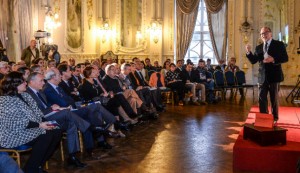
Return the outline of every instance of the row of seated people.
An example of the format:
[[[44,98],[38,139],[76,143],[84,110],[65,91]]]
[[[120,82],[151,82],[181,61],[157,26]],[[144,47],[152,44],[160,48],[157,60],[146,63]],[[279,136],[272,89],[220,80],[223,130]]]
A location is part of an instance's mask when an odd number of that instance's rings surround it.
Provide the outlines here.
[[[44,73],[44,68],[36,64],[32,66],[28,76],[29,67],[21,67],[16,71],[8,72],[1,81],[0,114],[0,144],[1,148],[12,148],[24,145],[32,146],[32,150],[31,155],[24,167],[24,172],[37,172],[41,171],[46,161],[50,158],[61,139],[61,134],[64,130],[67,134],[68,150],[69,156],[68,163],[77,167],[84,167],[87,165],[76,158],[76,154],[79,150],[79,141],[77,133],[77,128],[83,133],[86,152],[88,157],[92,159],[97,159],[93,152],[94,146],[94,138],[96,138],[99,147],[109,149],[113,147],[106,142],[104,134],[108,135],[112,137],[125,136],[120,130],[128,130],[128,124],[137,124],[145,114],[154,118],[158,118],[158,112],[164,111],[164,106],[161,102],[159,90],[150,90],[149,87],[135,86],[129,83],[125,75],[123,79],[124,85],[120,85],[122,81],[116,78],[116,69],[114,65],[108,65],[105,70],[106,74],[103,79],[99,77],[99,70],[97,66],[88,66],[77,76],[72,74],[71,69],[68,64],[63,63],[57,67],[50,67]],[[84,107],[77,103],[78,99],[84,102]],[[49,123],[54,119],[58,124]],[[80,74],[84,74],[84,78],[79,78]],[[55,128],[59,124],[59,129]],[[76,82],[79,82],[76,88]],[[2,65],[6,63],[1,62]]]
[[[185,65],[182,60],[177,60],[176,66],[168,59],[165,61],[163,67],[156,64],[152,66],[149,58],[145,58],[145,63],[137,58],[133,58],[132,68],[134,68],[141,73],[145,81],[152,87],[168,87],[173,90],[178,91],[179,101],[180,106],[183,104],[183,100],[187,101],[191,100],[194,105],[207,104],[207,102],[212,103],[216,102],[213,91],[215,84],[214,86],[213,74],[215,70],[219,70],[224,72],[229,71],[235,72],[240,70],[236,64],[236,59],[233,57],[231,57],[227,65],[222,63],[214,68],[211,64],[211,60],[207,58],[207,65],[204,60],[200,59],[198,63],[198,67],[194,67],[193,63],[188,59]],[[185,95],[186,92],[191,92],[191,94]],[[240,89],[241,96],[243,94],[242,89]],[[206,89],[209,93],[204,93]],[[198,90],[202,92],[197,93]],[[193,96],[190,98],[187,96]]]
[[[25,144],[32,146],[32,153],[24,168],[24,172],[33,172],[41,170],[46,161],[54,151],[52,148],[57,145],[60,140],[61,130],[67,133],[68,150],[69,156],[68,163],[80,167],[85,167],[86,165],[76,158],[76,154],[79,150],[77,128],[83,133],[86,152],[88,157],[97,159],[93,152],[94,146],[93,134],[96,139],[99,147],[108,149],[112,147],[107,143],[103,134],[108,134],[113,137],[124,136],[120,129],[127,130],[127,123],[134,124],[145,114],[150,115],[154,118],[158,118],[158,112],[164,111],[164,105],[162,104],[160,86],[175,87],[182,87],[186,86],[192,88],[192,91],[198,88],[205,93],[205,84],[198,82],[194,82],[199,78],[200,73],[196,72],[192,63],[188,63],[182,71],[172,63],[165,82],[162,72],[152,75],[149,82],[146,81],[143,75],[140,71],[143,66],[138,58],[131,64],[123,63],[121,67],[117,64],[110,64],[105,67],[105,72],[103,76],[99,75],[103,70],[99,69],[97,65],[86,65],[81,63],[71,67],[64,62],[55,69],[55,61],[51,66],[51,60],[48,66],[48,70],[44,70],[44,64],[43,59],[35,59],[33,64],[30,68],[22,66],[15,70],[22,73],[7,71],[1,83],[1,99],[3,103],[2,111],[0,111],[1,135],[1,141],[0,146],[4,148],[13,148]],[[56,120],[61,128],[56,130],[54,126],[48,123],[52,120]],[[46,139],[50,141],[48,146],[44,148],[37,147]],[[206,72],[205,62],[199,61],[199,68]],[[179,92],[180,99],[182,99],[185,89],[176,88]],[[0,61],[0,73],[9,67],[3,68],[6,64]],[[18,122],[20,118],[23,124],[12,125],[12,122]],[[80,106],[77,101],[82,101],[86,103],[84,107]],[[152,78],[158,77],[161,74],[162,80],[156,80]],[[201,93],[201,100],[205,100],[205,94]],[[16,104],[19,106],[15,106],[11,110],[11,106]],[[196,96],[193,91],[193,101]],[[22,116],[25,111],[28,116]],[[95,102],[101,101],[101,105]],[[214,80],[204,80],[208,82]],[[15,131],[15,135],[10,134]],[[16,137],[21,140],[15,140]],[[73,109],[65,109],[71,107]]]

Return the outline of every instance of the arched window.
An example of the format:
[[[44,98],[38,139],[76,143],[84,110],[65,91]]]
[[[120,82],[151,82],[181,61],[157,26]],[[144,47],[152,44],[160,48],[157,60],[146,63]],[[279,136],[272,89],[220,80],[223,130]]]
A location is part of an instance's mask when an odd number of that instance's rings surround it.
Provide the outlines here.
[[[207,16],[206,8],[204,0],[200,0],[198,13],[195,27],[193,37],[187,52],[185,56],[185,60],[190,59],[194,64],[198,64],[199,59],[201,59],[201,58],[206,61],[209,57],[211,60],[212,64],[216,64],[218,63],[214,54],[210,36],[208,23]]]

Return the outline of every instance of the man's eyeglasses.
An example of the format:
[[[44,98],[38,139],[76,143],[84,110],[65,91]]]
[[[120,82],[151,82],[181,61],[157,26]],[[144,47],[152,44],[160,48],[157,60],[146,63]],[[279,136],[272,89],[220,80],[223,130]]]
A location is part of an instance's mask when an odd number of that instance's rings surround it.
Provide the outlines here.
[[[271,31],[265,31],[267,32],[260,33],[260,35],[266,35]]]

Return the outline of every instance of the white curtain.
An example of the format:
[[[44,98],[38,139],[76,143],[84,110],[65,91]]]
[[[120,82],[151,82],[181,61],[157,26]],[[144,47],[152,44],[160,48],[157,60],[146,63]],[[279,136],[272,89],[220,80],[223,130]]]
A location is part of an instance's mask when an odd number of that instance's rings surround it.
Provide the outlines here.
[[[2,42],[3,47],[7,49],[7,54],[10,60],[15,60],[20,58],[22,50],[28,46],[29,46],[30,41],[33,37],[32,18],[33,18],[32,13],[34,6],[33,0],[0,0],[0,9],[1,13],[0,18],[0,38]]]
[[[227,0],[214,0],[216,1],[205,0],[206,5],[207,9],[208,22],[209,26],[210,34],[214,51],[215,54],[218,61],[223,60],[225,61],[226,57],[227,43],[227,37],[228,39],[227,32]]]
[[[193,34],[196,22],[198,12],[198,8],[200,0],[176,0],[176,59],[184,59],[184,57],[187,51],[191,41]]]
[[[8,27],[8,20],[7,16],[9,16],[8,7],[8,1],[6,0],[0,0],[0,9],[1,13],[0,18],[0,39],[2,43],[3,47],[3,48],[7,48],[6,42]]]

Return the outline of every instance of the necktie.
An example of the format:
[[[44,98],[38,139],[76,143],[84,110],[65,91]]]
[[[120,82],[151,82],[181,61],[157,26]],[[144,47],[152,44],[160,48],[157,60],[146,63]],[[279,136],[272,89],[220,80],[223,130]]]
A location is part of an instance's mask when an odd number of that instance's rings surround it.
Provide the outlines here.
[[[140,79],[143,79],[143,76],[140,71],[137,71],[138,75],[139,75]]]
[[[63,91],[60,87],[56,87],[56,89],[59,95],[62,96],[63,96]]]
[[[264,49],[264,53],[266,53],[268,48],[268,42],[266,42],[265,45]]]
[[[45,109],[47,107],[47,103],[46,102],[40,94],[38,91],[37,93],[36,93],[39,98],[42,102]]]
[[[101,80],[99,80],[96,78],[95,78],[97,82],[101,88],[103,92],[104,93],[106,93],[104,94],[108,93],[103,86],[100,81]]]

